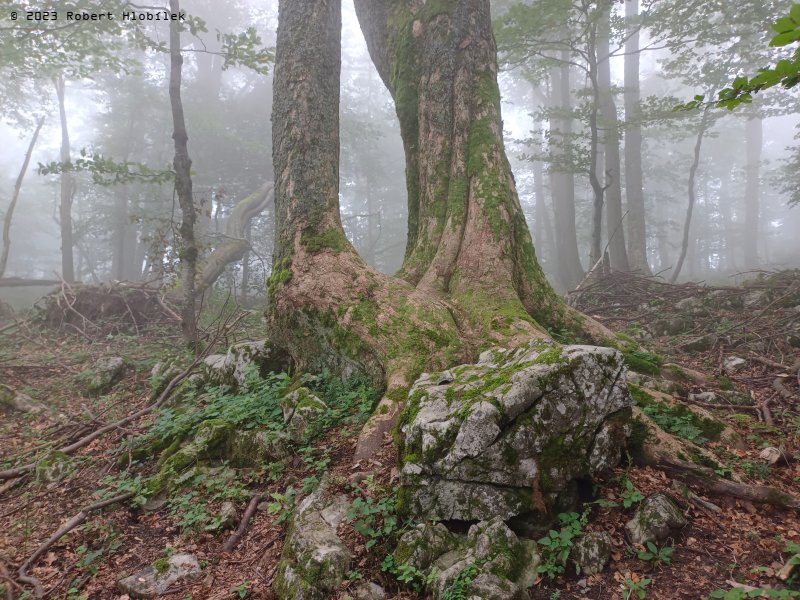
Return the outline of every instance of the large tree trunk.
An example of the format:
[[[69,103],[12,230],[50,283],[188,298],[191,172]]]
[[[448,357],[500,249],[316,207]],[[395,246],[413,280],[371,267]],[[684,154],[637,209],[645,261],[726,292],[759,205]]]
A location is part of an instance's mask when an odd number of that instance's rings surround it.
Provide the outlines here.
[[[183,60],[180,43],[180,26],[177,21],[170,21],[170,68],[169,91],[173,121],[173,136],[175,151],[173,163],[175,171],[175,189],[181,211],[182,220],[179,229],[181,244],[180,254],[183,301],[181,312],[183,339],[190,347],[197,348],[196,300],[195,279],[198,256],[198,249],[195,237],[196,210],[194,205],[191,172],[191,161],[188,151],[188,139],[181,96],[182,70]],[[180,0],[170,0],[170,10],[174,15],[180,12]]]
[[[628,21],[625,46],[624,69],[624,101],[626,125],[624,150],[625,162],[625,187],[628,212],[627,218],[628,244],[628,258],[631,269],[646,275],[651,274],[647,253],[646,217],[643,188],[641,111],[640,102],[640,72],[639,24],[635,22],[639,9],[639,0],[625,0],[625,14]]]
[[[404,265],[397,279],[379,273],[363,262],[343,233],[338,205],[340,29],[340,5],[328,0],[280,0],[273,108],[273,162],[275,170],[276,239],[267,313],[271,342],[286,349],[301,369],[367,372],[388,390],[374,431],[385,432],[408,388],[423,369],[439,369],[476,358],[478,351],[495,344],[513,345],[544,334],[543,324],[577,330],[596,340],[611,338],[607,329],[569,309],[551,289],[538,266],[503,146],[495,48],[487,0],[464,0],[425,4],[392,0],[357,0],[356,8],[373,59],[396,104],[406,153],[409,200],[409,242]]]
[[[610,56],[610,8],[602,19],[598,48],[598,81],[600,88],[605,173],[606,181],[606,228],[609,239],[608,243],[611,265],[614,270],[630,271],[626,248],[624,219],[622,203],[619,125],[611,83]]]
[[[10,251],[11,241],[10,232],[13,216],[20,192],[23,181],[28,168],[33,150],[44,122],[44,117],[41,117],[38,122],[25,155],[20,171],[16,180],[11,200],[4,217],[3,230],[3,246],[0,255],[0,279],[4,276]]]
[[[60,178],[60,193],[59,218],[61,237],[62,276],[65,281],[70,283],[75,281],[74,257],[74,238],[72,220],[72,206],[74,194],[74,180],[70,171],[63,169]],[[59,109],[61,134],[60,162],[67,163],[70,159],[70,144],[65,103],[65,82],[63,77],[59,76],[55,81]]]
[[[584,271],[581,264],[577,240],[575,198],[575,173],[552,171],[551,176],[551,191],[555,224],[557,234],[555,239],[558,270],[562,280],[568,290],[574,289],[584,277]],[[562,64],[550,70],[553,83],[553,105],[558,107],[564,116],[555,123],[560,133],[564,147],[562,151],[567,152],[572,141],[573,122],[570,115],[572,110],[569,60],[568,52],[564,51],[561,56]]]
[[[745,195],[744,241],[743,245],[744,253],[744,264],[746,268],[755,268],[759,266],[758,248],[760,227],[759,222],[760,203],[759,198],[759,189],[760,165],[763,142],[763,120],[759,117],[749,118],[746,124],[746,172]]]

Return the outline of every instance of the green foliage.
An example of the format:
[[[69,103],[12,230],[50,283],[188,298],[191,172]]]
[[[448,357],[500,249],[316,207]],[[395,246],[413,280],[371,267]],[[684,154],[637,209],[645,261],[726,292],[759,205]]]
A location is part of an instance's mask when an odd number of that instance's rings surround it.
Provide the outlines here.
[[[161,170],[155,170],[143,164],[127,161],[117,162],[98,153],[89,153],[85,148],[80,151],[80,157],[74,161],[57,162],[53,161],[47,164],[38,163],[38,175],[59,175],[63,173],[84,172],[90,173],[95,184],[102,186],[108,186],[135,183],[160,184],[169,183],[174,180],[174,171],[168,167]]]
[[[466,600],[474,595],[470,593],[469,589],[475,577],[479,572],[479,568],[475,563],[471,563],[458,574],[444,591],[441,597],[444,600]]]
[[[800,83],[800,47],[798,47],[790,58],[778,60],[774,66],[760,69],[757,75],[750,78],[743,76],[736,77],[730,86],[719,91],[717,100],[706,102],[704,95],[696,95],[693,100],[678,106],[676,110],[690,110],[705,104],[709,104],[731,110],[742,104],[747,104],[752,102],[754,94],[779,85],[788,89],[793,87]],[[787,14],[771,24],[775,34],[769,43],[770,47],[782,47],[800,41],[800,4],[793,4]]]
[[[630,600],[636,598],[643,600],[646,596],[645,588],[652,583],[652,579],[644,578],[638,580],[635,580],[630,577],[626,577],[620,585],[620,592],[621,590],[623,600]]]
[[[718,438],[720,433],[724,427],[722,423],[697,416],[684,406],[672,405],[657,400],[636,385],[629,385],[629,390],[634,401],[660,428],[672,434],[698,444],[703,444]]]
[[[285,522],[292,516],[296,499],[299,494],[298,490],[291,485],[285,490],[283,494],[275,492],[269,494],[272,501],[268,503],[267,510],[268,514],[277,514],[278,518],[275,523],[279,524]]]
[[[637,372],[652,375],[658,375],[664,360],[660,355],[642,351],[627,350],[623,352],[625,364],[631,369]]]
[[[242,599],[248,596],[250,591],[250,587],[253,582],[248,580],[230,589],[231,593],[235,595],[238,598]]]
[[[537,543],[541,546],[542,561],[537,568],[537,572],[543,574],[552,579],[559,575],[564,573],[567,562],[574,540],[581,532],[588,519],[589,510],[585,510],[582,514],[575,512],[558,514],[560,526],[559,530],[551,529],[545,537],[539,539]]]
[[[674,548],[668,546],[664,546],[659,548],[652,542],[647,542],[646,546],[647,550],[640,550],[637,554],[637,558],[659,565],[663,564],[668,566],[671,562]]]
[[[629,478],[624,478],[624,485],[625,488],[622,493],[623,504],[624,508],[629,508],[645,499],[644,495],[636,489],[633,483]]]
[[[369,549],[373,546],[382,538],[392,535],[398,529],[398,522],[396,514],[396,502],[395,495],[393,494],[376,500],[368,495],[364,498],[358,497],[354,499],[347,512],[347,521],[353,523],[355,531],[366,539],[365,548]]]
[[[395,565],[394,559],[393,555],[389,554],[383,560],[380,566],[381,571],[391,574],[399,581],[412,588],[417,592],[421,592],[424,588],[434,580],[436,573],[433,569],[428,574],[420,570],[410,564]]]

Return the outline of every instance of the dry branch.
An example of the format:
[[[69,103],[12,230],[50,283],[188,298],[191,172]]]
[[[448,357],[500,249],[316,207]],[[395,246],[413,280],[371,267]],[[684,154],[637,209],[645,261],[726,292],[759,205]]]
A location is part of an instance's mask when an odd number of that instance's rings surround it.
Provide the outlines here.
[[[96,502],[83,508],[75,515],[70,519],[39,547],[21,566],[18,571],[18,581],[34,586],[37,599],[44,597],[44,590],[39,580],[35,577],[28,575],[28,569],[56,542],[62,537],[86,520],[91,513],[106,507],[126,500],[134,496],[134,492],[127,492],[108,499]]]
[[[262,497],[259,493],[251,499],[239,524],[237,529],[226,542],[221,550],[224,552],[229,552],[233,550],[240,541],[246,531],[250,521],[255,513]]]

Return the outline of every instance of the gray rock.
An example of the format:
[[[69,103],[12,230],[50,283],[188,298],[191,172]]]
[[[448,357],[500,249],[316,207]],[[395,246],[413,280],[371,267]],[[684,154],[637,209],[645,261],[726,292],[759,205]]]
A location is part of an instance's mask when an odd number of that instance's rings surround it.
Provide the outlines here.
[[[0,383],[0,405],[5,406],[12,410],[32,414],[39,414],[46,413],[48,410],[46,406],[33,400],[30,396],[21,392],[17,391],[6,385]]]
[[[287,534],[278,568],[274,589],[279,599],[292,600],[321,599],[330,597],[345,579],[351,563],[351,554],[337,534],[337,527],[344,518],[350,503],[345,494],[329,495],[327,483],[323,482],[318,490],[304,499],[297,508]]]
[[[667,538],[670,534],[672,529],[680,528],[686,525],[687,521],[684,515],[671,499],[663,494],[655,494],[645,499],[639,506],[633,518],[626,524],[632,543],[637,544],[660,541]]]
[[[734,374],[747,367],[747,361],[743,358],[736,356],[729,356],[724,359],[723,364],[723,368],[726,373],[730,374]]]
[[[237,524],[239,520],[239,516],[234,504],[229,501],[224,501],[220,508],[219,515],[221,522],[221,526],[224,528],[231,528]]]
[[[714,347],[718,341],[718,337],[715,333],[711,333],[695,338],[680,345],[680,347],[683,351],[690,352],[700,352],[708,350]]]
[[[171,359],[166,361],[160,361],[154,365],[151,371],[150,383],[152,398],[158,396],[166,387],[172,379],[181,373],[182,369]]]
[[[385,590],[379,585],[373,582],[368,582],[358,585],[354,591],[354,598],[357,600],[383,600],[386,596]]]
[[[123,358],[116,356],[111,356],[98,359],[91,368],[81,373],[78,377],[82,384],[84,389],[88,394],[97,396],[108,393],[123,376],[125,368],[125,362]]]
[[[277,350],[266,340],[243,342],[232,345],[225,354],[210,355],[204,359],[203,370],[204,381],[217,385],[229,385],[237,387],[245,387],[247,374],[254,364],[260,373],[285,370],[288,366],[288,356]]]
[[[702,402],[711,404],[716,403],[719,401],[716,393],[711,391],[704,391],[706,392],[692,393],[688,393],[688,400],[695,402]]]
[[[694,323],[691,316],[676,316],[665,319],[656,320],[648,327],[653,331],[654,335],[661,336],[676,335],[690,331],[694,328]]]
[[[452,368],[453,383],[441,385],[439,375],[422,377],[412,386],[406,414],[407,424],[403,426],[403,465],[400,477],[401,511],[420,519],[488,520],[495,517],[508,518],[534,511],[543,514],[560,507],[558,500],[571,492],[575,481],[617,464],[629,427],[631,399],[627,391],[621,354],[614,349],[589,346],[567,346],[534,341],[511,352],[495,350],[483,353],[479,363]]]
[[[287,434],[292,441],[299,443],[306,441],[310,426],[315,417],[326,411],[328,407],[322,400],[305,387],[301,387],[286,395],[281,401]]]
[[[118,587],[122,593],[127,594],[132,598],[141,599],[155,598],[164,594],[172,587],[199,578],[201,574],[201,568],[196,558],[190,554],[176,554],[163,561],[158,561],[135,574],[118,581]]]
[[[409,564],[421,571],[427,570],[433,562],[448,551],[457,549],[461,543],[458,537],[450,532],[442,523],[425,522],[419,524],[413,529],[403,534],[393,554],[395,565]]]
[[[601,572],[609,562],[612,548],[610,536],[605,532],[591,532],[582,535],[576,539],[570,553],[570,558],[576,566],[578,573],[588,575],[596,574]]]

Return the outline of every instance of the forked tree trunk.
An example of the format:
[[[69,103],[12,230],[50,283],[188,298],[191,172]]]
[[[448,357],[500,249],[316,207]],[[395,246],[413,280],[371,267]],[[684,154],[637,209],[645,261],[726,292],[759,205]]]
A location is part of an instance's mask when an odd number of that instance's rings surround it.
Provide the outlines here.
[[[4,217],[3,230],[3,246],[0,252],[0,279],[4,276],[5,271],[10,252],[11,241],[10,232],[13,216],[21,189],[22,183],[28,168],[33,150],[36,144],[39,134],[44,122],[44,117],[41,117],[38,122],[25,155],[21,169],[16,180],[12,197]]]
[[[628,21],[625,46],[624,69],[624,101],[626,125],[624,150],[625,162],[625,187],[627,207],[628,256],[630,268],[645,275],[651,274],[647,256],[647,246],[646,221],[643,186],[642,151],[642,131],[641,127],[642,115],[640,104],[640,67],[639,24],[634,22],[639,10],[639,0],[625,0],[625,14]]]
[[[495,45],[491,30],[488,0],[463,0],[422,4],[395,0],[356,0],[356,8],[373,59],[396,104],[406,153],[409,202],[409,239],[405,262],[398,278],[382,275],[364,263],[343,234],[338,203],[340,28],[340,3],[327,0],[281,0],[276,54],[273,115],[273,161],[275,169],[276,236],[273,269],[269,282],[268,323],[272,342],[287,349],[299,367],[313,370],[327,367],[339,372],[365,371],[387,387],[386,404],[403,399],[410,383],[424,369],[437,369],[474,358],[479,350],[498,344],[512,345],[544,333],[543,324],[585,332],[590,339],[610,339],[608,330],[568,309],[549,286],[538,266],[503,146]]]

